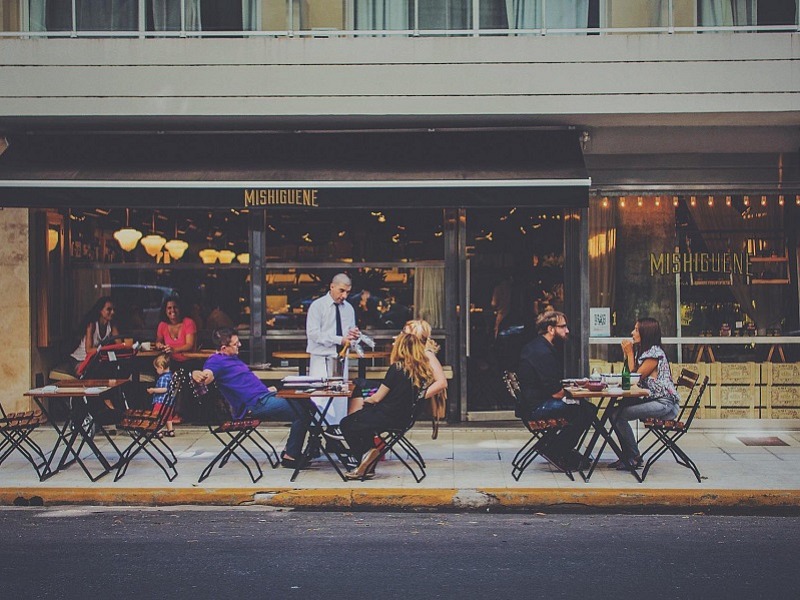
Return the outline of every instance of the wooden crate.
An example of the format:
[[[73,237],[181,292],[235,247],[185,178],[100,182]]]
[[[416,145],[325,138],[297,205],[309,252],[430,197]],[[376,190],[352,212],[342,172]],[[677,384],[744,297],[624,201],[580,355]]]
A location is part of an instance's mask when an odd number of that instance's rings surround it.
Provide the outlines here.
[[[698,374],[701,381],[704,376],[708,374],[708,365],[704,363],[670,363],[670,365],[673,381],[677,380],[681,370],[685,368]]]
[[[800,363],[762,363],[762,380],[768,385],[800,385]]]
[[[708,365],[711,382],[717,385],[754,385],[761,382],[761,367],[760,363],[746,362],[744,363],[713,363]]]
[[[766,409],[767,418],[772,419],[800,419],[800,408],[784,408],[782,407],[774,408],[775,407]]]
[[[749,419],[760,418],[760,408],[736,407],[721,407],[709,410],[716,410],[717,418],[722,419]]]
[[[788,407],[800,407],[800,386],[791,386],[771,385],[763,388],[764,396],[764,405],[769,408]]]

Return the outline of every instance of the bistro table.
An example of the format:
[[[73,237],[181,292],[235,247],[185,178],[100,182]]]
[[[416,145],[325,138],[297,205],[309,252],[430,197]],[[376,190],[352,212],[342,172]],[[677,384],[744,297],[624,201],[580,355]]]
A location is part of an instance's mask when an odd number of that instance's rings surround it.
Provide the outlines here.
[[[617,442],[613,439],[610,421],[612,410],[618,406],[623,406],[645,402],[650,395],[650,391],[633,384],[629,390],[623,390],[619,388],[606,388],[601,391],[594,391],[579,387],[566,387],[565,391],[568,397],[576,399],[598,400],[599,412],[603,411],[601,417],[595,416],[592,426],[594,430],[593,434],[585,449],[584,457],[591,462],[588,472],[579,471],[585,482],[588,483],[599,461],[606,444],[610,446],[619,459],[623,459],[622,452]],[[604,440],[593,460],[591,456],[600,437]],[[641,483],[641,478],[634,468],[630,473]],[[607,399],[604,408],[603,401]]]
[[[294,411],[307,411],[311,419],[308,432],[308,440],[305,449],[289,481],[294,482],[300,471],[311,460],[314,449],[319,448],[335,469],[343,481],[348,481],[336,460],[332,457],[323,434],[324,427],[329,426],[326,420],[326,416],[334,397],[350,397],[354,387],[352,383],[348,383],[346,391],[335,389],[304,387],[306,388],[285,387],[278,391],[277,395],[288,400]],[[328,398],[324,405],[321,409],[315,402],[299,402],[299,400],[311,400],[315,398]],[[342,462],[348,457],[338,452],[334,452]]]
[[[91,481],[96,481],[115,468],[121,455],[120,450],[102,427],[98,429],[113,448],[117,456],[114,463],[110,462],[97,445],[90,432],[93,422],[93,418],[86,404],[74,402],[69,407],[68,417],[61,428],[53,419],[44,400],[66,402],[72,399],[105,399],[110,395],[119,392],[122,386],[128,383],[129,379],[94,379],[90,380],[64,380],[55,385],[31,389],[23,395],[32,398],[46,416],[57,437],[56,441],[39,479],[43,481],[77,461]],[[102,468],[98,475],[93,475],[81,455],[84,445],[88,446]],[[59,450],[63,444],[63,451]]]
[[[358,378],[366,378],[367,361],[378,359],[385,359],[390,357],[390,352],[386,351],[365,351],[362,356],[355,353],[348,353],[348,359],[358,359]],[[298,360],[298,375],[307,375],[310,354],[307,352],[291,351],[276,351],[272,353],[274,359],[293,360]]]

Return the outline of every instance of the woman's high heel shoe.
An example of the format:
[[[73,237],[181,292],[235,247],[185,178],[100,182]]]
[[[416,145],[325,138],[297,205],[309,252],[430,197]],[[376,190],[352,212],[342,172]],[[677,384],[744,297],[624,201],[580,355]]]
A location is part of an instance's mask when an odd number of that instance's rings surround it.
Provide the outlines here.
[[[375,467],[377,462],[377,458],[380,452],[377,448],[371,448],[363,457],[359,466],[355,469],[345,473],[345,477],[349,480],[366,479],[372,479],[375,475]]]

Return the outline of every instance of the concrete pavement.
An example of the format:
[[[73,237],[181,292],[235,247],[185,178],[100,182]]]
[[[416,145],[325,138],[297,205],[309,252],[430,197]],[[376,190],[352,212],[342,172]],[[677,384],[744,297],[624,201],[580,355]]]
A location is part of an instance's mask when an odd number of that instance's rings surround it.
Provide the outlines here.
[[[704,480],[699,485],[690,470],[676,464],[669,454],[655,464],[644,483],[638,483],[630,474],[604,468],[614,458],[607,449],[589,484],[576,475],[574,483],[538,458],[517,483],[511,476],[510,460],[529,435],[518,423],[443,426],[437,440],[431,440],[428,423],[419,423],[410,436],[428,462],[427,476],[419,485],[396,458],[380,463],[375,480],[363,482],[343,482],[324,458],[318,459],[292,483],[290,470],[265,466],[264,478],[253,485],[243,467],[233,460],[199,485],[196,478],[221,446],[204,427],[179,425],[176,437],[168,441],[178,457],[178,477],[171,483],[144,454],[135,459],[124,478],[115,483],[111,474],[92,484],[76,464],[41,483],[23,457],[13,454],[0,467],[0,505],[40,500],[45,504],[156,505],[195,504],[224,505],[262,504],[271,506],[316,509],[457,510],[525,510],[588,507],[615,510],[741,510],[800,509],[800,421],[698,420],[681,445],[698,465]],[[278,449],[282,448],[289,428],[278,423],[259,428]],[[35,434],[43,448],[53,444],[54,433],[42,429]]]

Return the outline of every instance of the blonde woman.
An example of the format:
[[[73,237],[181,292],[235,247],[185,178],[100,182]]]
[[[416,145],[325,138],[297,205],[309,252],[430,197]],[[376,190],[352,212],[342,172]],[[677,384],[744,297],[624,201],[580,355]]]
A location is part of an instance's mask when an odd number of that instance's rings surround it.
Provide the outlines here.
[[[441,389],[435,382],[433,373],[425,351],[425,344],[417,336],[403,332],[399,334],[394,343],[390,360],[391,364],[383,381],[376,393],[364,400],[364,407],[344,418],[341,423],[341,430],[354,458],[359,461],[359,466],[345,475],[349,479],[357,479],[362,477],[369,466],[371,472],[368,477],[374,473],[374,460],[379,450],[374,447],[374,435],[387,429],[402,428],[408,423],[413,407],[413,402],[420,390],[428,386]]]
[[[425,345],[425,354],[430,364],[434,377],[434,384],[428,390],[425,397],[431,401],[432,428],[433,426],[432,437],[435,440],[438,436],[438,422],[446,417],[447,388],[447,381],[441,364],[437,357],[440,347],[431,337],[432,329],[427,321],[420,319],[407,321],[403,328],[403,332],[418,337]]]

